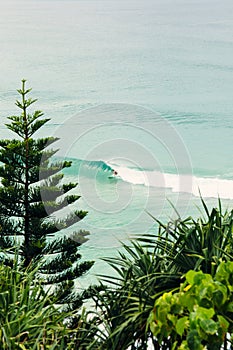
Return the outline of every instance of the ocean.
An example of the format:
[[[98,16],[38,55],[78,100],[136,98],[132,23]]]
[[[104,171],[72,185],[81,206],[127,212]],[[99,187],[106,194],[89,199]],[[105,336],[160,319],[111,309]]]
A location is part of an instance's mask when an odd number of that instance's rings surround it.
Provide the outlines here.
[[[218,205],[218,197],[222,198],[223,208],[232,208],[233,198],[233,130],[232,122],[233,100],[232,96],[233,76],[233,0],[148,0],[142,1],[134,0],[0,0],[0,50],[1,54],[0,107],[1,119],[0,132],[2,138],[11,136],[4,126],[7,116],[18,113],[14,104],[21,79],[25,78],[33,89],[32,96],[39,99],[35,107],[42,110],[51,120],[37,136],[51,135],[61,137],[56,146],[61,149],[57,155],[60,159],[73,159],[73,166],[66,171],[66,179],[79,182],[78,192],[82,197],[76,206],[89,212],[88,216],[72,229],[86,229],[91,232],[89,241],[80,248],[85,259],[95,259],[96,263],[88,280],[93,281],[95,273],[109,271],[100,258],[116,254],[122,243],[137,234],[156,231],[155,223],[149,214],[166,222],[176,217],[172,204],[176,206],[181,217],[201,215],[200,192],[210,208]],[[113,168],[118,174],[116,179],[110,179]]]

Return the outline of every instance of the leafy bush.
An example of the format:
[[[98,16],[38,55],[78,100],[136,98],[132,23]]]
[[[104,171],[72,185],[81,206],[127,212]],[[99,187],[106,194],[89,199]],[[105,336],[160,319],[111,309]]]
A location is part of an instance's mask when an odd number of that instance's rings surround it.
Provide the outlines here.
[[[223,212],[220,199],[218,208],[213,208],[210,213],[203,199],[201,199],[205,211],[206,217],[201,217],[197,219],[190,217],[182,220],[177,212],[177,219],[165,224],[154,218],[159,225],[158,235],[147,235],[139,239],[143,244],[146,243],[149,248],[153,249],[156,255],[159,253],[164,259],[164,269],[173,272],[181,277],[185,273],[191,269],[198,270],[214,275],[219,264],[223,261],[232,260],[233,252],[233,210]]]
[[[219,350],[224,345],[227,350],[227,333],[231,334],[233,327],[233,262],[228,261],[220,264],[214,277],[201,271],[197,271],[190,270],[186,275],[186,279],[185,283],[181,284],[179,292],[175,293],[165,293],[159,298],[155,302],[154,308],[149,317],[148,321],[151,331],[160,344],[166,349],[193,350],[200,350],[204,349],[215,350]]]
[[[36,269],[23,269],[16,261],[13,267],[0,264],[0,337],[1,349],[60,349],[64,348],[68,333],[67,329],[63,323],[66,314],[59,312],[52,304],[49,296],[36,278]]]
[[[217,270],[222,261],[231,261],[233,254],[233,241],[232,237],[233,221],[233,211],[223,211],[219,200],[219,207],[209,211],[202,199],[206,217],[196,219],[189,217],[183,220],[178,216],[176,220],[165,224],[155,219],[158,224],[158,230],[154,233],[139,236],[128,245],[123,245],[124,250],[119,252],[118,257],[105,259],[114,269],[116,273],[114,276],[102,276],[102,283],[108,282],[100,291],[96,291],[94,299],[96,303],[97,315],[97,321],[105,330],[99,338],[98,349],[110,349],[114,350],[131,349],[148,349],[148,341],[152,342],[154,349],[168,349],[159,344],[158,340],[152,334],[150,328],[146,327],[148,318],[154,306],[154,300],[166,292],[173,292],[179,290],[182,276],[190,270],[200,271],[215,276]]]
[[[19,263],[19,258],[16,253],[15,259],[11,260],[12,265],[7,266],[2,262],[0,265],[0,349],[3,350],[44,350],[48,349],[53,350],[87,350],[89,345],[93,342],[96,330],[89,321],[89,317],[84,308],[80,314],[76,311],[66,312],[60,307],[53,305],[53,297],[49,290],[45,291],[43,283],[38,277],[37,271],[41,265],[39,261],[36,268],[29,265],[26,269],[23,265]]]

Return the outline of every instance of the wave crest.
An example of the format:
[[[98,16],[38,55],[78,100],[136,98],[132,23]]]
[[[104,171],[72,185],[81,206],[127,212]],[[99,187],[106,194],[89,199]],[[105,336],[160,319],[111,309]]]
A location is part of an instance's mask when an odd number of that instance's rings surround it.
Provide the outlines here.
[[[233,180],[214,177],[201,177],[190,175],[165,173],[155,170],[149,170],[134,168],[124,165],[117,164],[100,160],[93,160],[95,161],[73,159],[73,163],[74,167],[70,167],[69,174],[71,170],[73,176],[74,172],[70,169],[75,169],[75,173],[84,176],[96,179],[102,181],[109,181],[109,174],[114,170],[116,170],[118,174],[117,179],[134,185],[140,185],[150,187],[169,188],[174,192],[179,192],[190,193],[195,196],[199,196],[201,192],[202,197],[209,198],[233,199]]]

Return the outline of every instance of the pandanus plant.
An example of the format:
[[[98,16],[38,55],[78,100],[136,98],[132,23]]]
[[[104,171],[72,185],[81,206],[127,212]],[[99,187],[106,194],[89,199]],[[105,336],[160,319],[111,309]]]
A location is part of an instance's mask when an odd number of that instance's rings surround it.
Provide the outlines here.
[[[201,199],[204,210],[206,216],[196,219],[189,217],[182,220],[177,212],[177,218],[173,221],[165,224],[154,218],[158,225],[156,234],[146,234],[133,240],[130,245],[123,244],[123,251],[120,251],[118,257],[103,259],[115,269],[114,277],[102,276],[102,283],[106,282],[101,292],[96,291],[95,303],[97,308],[100,312],[99,324],[104,324],[104,331],[99,338],[98,349],[147,349],[149,341],[155,349],[163,349],[146,326],[148,317],[154,306],[155,299],[164,293],[178,291],[183,277],[190,270],[201,271],[214,276],[221,262],[232,260],[233,252],[233,241],[232,237],[233,223],[233,210],[223,212],[220,199],[218,207],[209,211],[203,199]]]

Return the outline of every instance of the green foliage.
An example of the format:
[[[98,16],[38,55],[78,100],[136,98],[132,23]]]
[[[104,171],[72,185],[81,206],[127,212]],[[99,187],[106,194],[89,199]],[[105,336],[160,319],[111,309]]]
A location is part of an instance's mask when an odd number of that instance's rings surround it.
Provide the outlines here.
[[[41,262],[37,262],[36,267],[31,265],[26,268],[21,264],[18,258],[17,252],[10,267],[0,262],[0,348],[3,350],[42,350],[40,349],[72,350],[76,349],[83,350],[87,350],[89,345],[93,342],[94,336],[93,327],[88,321],[88,313],[84,310],[78,316],[76,312],[66,312],[54,306],[52,296],[49,290],[45,291],[42,280],[38,278],[38,270]]]
[[[44,259],[39,272],[48,277],[46,283],[56,283],[57,296],[54,300],[58,303],[66,304],[71,308],[77,308],[81,303],[81,297],[73,289],[73,280],[87,272],[94,262],[79,262],[80,258],[79,247],[86,239],[87,232],[83,231],[78,234],[74,233],[72,235],[81,239],[73,240],[64,234],[56,235],[61,230],[65,230],[81,220],[86,216],[86,212],[81,210],[73,210],[70,205],[75,203],[81,196],[68,192],[76,187],[76,183],[64,184],[62,169],[72,166],[70,161],[52,162],[52,156],[58,151],[49,148],[57,139],[56,137],[34,138],[34,134],[50,119],[41,119],[43,114],[40,110],[30,114],[27,109],[36,101],[27,97],[31,89],[26,90],[24,79],[21,88],[18,92],[21,97],[21,101],[15,101],[22,113],[18,116],[11,116],[7,119],[11,122],[5,125],[17,135],[15,139],[0,140],[0,176],[1,180],[0,193],[0,247],[13,250],[16,242],[20,242],[20,253],[26,267],[33,261]],[[64,208],[69,208],[69,215],[56,216],[57,210],[61,213]]]
[[[0,329],[1,349],[10,349],[8,350],[20,349],[24,350],[29,349],[65,349],[69,333],[63,322],[65,314],[58,311],[53,305],[48,293],[44,289],[39,281],[36,277],[36,269],[27,268],[25,271],[16,260],[13,267],[11,267],[0,264]]]
[[[196,220],[190,216],[183,220],[179,217],[174,221],[164,224],[154,218],[159,225],[158,236],[148,235],[138,239],[142,242],[146,243],[148,247],[159,249],[165,260],[167,265],[167,269],[181,276],[191,269],[199,270],[214,275],[219,264],[223,261],[231,260],[233,255],[233,239],[232,235],[233,229],[233,210],[223,212],[220,200],[218,208],[213,208],[210,213],[205,203],[202,198],[202,203],[206,214],[206,218],[201,217]]]
[[[119,257],[105,259],[115,270],[117,274],[112,277],[101,275],[102,283],[108,283],[100,285],[98,290],[96,287],[93,293],[93,298],[96,304],[97,313],[94,321],[104,330],[96,340],[96,349],[111,349],[115,350],[128,349],[148,349],[148,340],[153,338],[150,330],[146,330],[147,319],[154,304],[154,291],[157,289],[161,293],[169,287],[174,289],[174,277],[160,271],[164,261],[160,258],[156,259],[154,255],[136,241],[132,241],[132,247],[127,245],[123,245],[125,252],[119,252]]]
[[[180,287],[179,292],[175,293],[165,293],[155,301],[154,308],[148,319],[148,323],[153,334],[160,344],[164,343],[169,344],[168,348],[173,350],[178,349],[200,350],[204,349],[215,350],[220,350],[223,345],[227,343],[227,333],[231,334],[233,329],[233,268],[233,262],[221,262],[214,277],[201,271],[196,271],[190,270],[186,275],[186,281]]]
[[[105,333],[101,335],[99,349],[105,349],[110,348],[115,350],[126,349],[147,349],[149,340],[153,343],[154,349],[167,349],[171,346],[170,339],[163,340],[162,346],[147,326],[147,320],[154,306],[154,300],[166,292],[173,292],[179,289],[182,276],[190,270],[200,270],[214,277],[218,266],[224,261],[232,261],[233,243],[232,236],[233,228],[233,211],[223,213],[219,200],[219,208],[214,208],[210,214],[203,200],[203,205],[206,212],[206,218],[200,218],[196,220],[190,217],[183,220],[179,217],[172,222],[165,224],[155,219],[158,224],[158,230],[156,234],[147,234],[139,237],[131,242],[131,245],[123,245],[124,250],[120,252],[118,257],[105,259],[115,270],[114,276],[105,276],[101,275],[102,283],[108,283],[102,286],[102,291],[96,290],[94,300],[101,315],[97,315],[98,323],[104,325]],[[185,326],[186,318],[178,321],[178,335]],[[189,336],[195,338],[195,332]],[[217,298],[219,292],[214,296]]]

